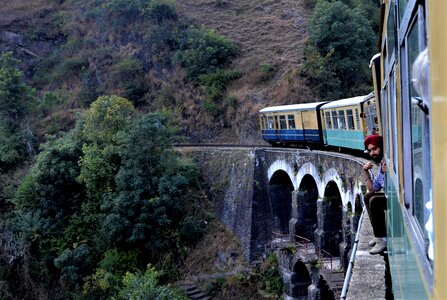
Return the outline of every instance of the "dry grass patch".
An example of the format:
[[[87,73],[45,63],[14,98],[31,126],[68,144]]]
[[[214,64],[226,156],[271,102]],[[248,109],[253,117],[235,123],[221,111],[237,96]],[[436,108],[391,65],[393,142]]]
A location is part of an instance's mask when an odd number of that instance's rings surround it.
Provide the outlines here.
[[[247,269],[248,265],[245,261],[237,239],[234,234],[215,219],[208,224],[203,237],[199,243],[194,248],[190,250],[180,273],[182,278],[187,279],[200,275],[209,274],[222,273],[232,271],[237,271]]]

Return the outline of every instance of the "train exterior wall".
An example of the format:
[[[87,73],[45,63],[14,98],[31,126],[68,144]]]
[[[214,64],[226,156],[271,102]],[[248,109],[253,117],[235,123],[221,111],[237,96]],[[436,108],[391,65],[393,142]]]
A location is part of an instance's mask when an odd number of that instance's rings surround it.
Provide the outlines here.
[[[263,139],[268,142],[279,143],[289,143],[293,142],[302,143],[320,143],[321,141],[319,134],[319,130],[291,130],[286,129],[282,130],[262,130]]]
[[[364,133],[361,131],[346,130],[342,130],[324,129],[323,135],[325,138],[325,144],[330,146],[341,147],[360,150],[364,150],[364,144],[363,146],[364,137]]]

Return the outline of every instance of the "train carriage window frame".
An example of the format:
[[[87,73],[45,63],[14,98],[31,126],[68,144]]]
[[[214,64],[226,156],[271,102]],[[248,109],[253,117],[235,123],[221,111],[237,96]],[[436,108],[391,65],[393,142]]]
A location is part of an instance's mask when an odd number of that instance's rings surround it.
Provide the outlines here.
[[[332,110],[334,111],[331,111],[331,113],[333,124],[333,129],[337,130],[338,128],[339,130],[338,119],[338,114],[336,110]]]
[[[353,114],[353,110],[351,109],[347,109],[346,111],[347,125],[347,129],[350,130],[355,130],[354,118]]]
[[[389,92],[390,102],[389,100],[390,106],[390,125],[397,130],[397,102],[396,87],[396,83],[395,66],[393,65],[390,70],[389,77]],[[398,147],[397,134],[392,134],[390,142],[391,144],[391,152],[393,172],[394,172],[396,181],[396,186],[399,181],[398,174],[397,169],[398,171],[398,158],[397,151]]]
[[[388,6],[387,29],[387,41],[388,51],[387,51],[389,55],[388,57],[388,61],[386,61],[386,63],[390,63],[392,58],[395,56],[393,54],[395,50],[396,40],[396,33],[395,28],[396,28],[395,24],[396,22],[395,13],[396,13],[394,1],[391,0],[389,6]]]
[[[431,198],[431,184],[430,177],[431,173],[430,142],[430,124],[429,117],[417,104],[418,96],[411,81],[411,68],[417,56],[425,49],[427,41],[426,22],[424,14],[424,5],[417,1],[410,0],[405,15],[402,19],[402,25],[399,32],[401,36],[399,43],[401,59],[401,74],[403,114],[402,122],[403,140],[403,147],[408,148],[403,152],[404,182],[404,201],[405,205],[404,216],[410,229],[410,234],[415,243],[415,250],[421,259],[423,273],[431,290],[433,290],[433,265],[428,256],[428,235],[425,227],[428,217],[428,210],[425,205]],[[414,123],[421,121],[421,128],[413,128],[420,125]],[[420,131],[420,139],[414,140]]]
[[[332,124],[331,115],[329,111],[327,111],[323,114],[325,114],[326,125],[326,129],[332,129]]]
[[[267,128],[265,129],[272,130],[274,129],[274,117],[272,115],[268,115],[270,116],[267,116]]]
[[[361,130],[360,121],[360,116],[358,108],[356,108],[355,111],[355,116],[356,120],[357,130]]]
[[[397,1],[398,7],[399,19],[400,23],[401,23],[404,17],[405,13],[405,8],[406,8],[409,1],[410,0],[399,0]]]
[[[279,128],[280,130],[287,129],[287,127],[286,116],[284,115],[280,115],[279,118],[279,126],[280,126]]]
[[[296,129],[295,123],[295,119],[294,115],[287,115],[287,118],[288,128],[293,130]]]
[[[343,110],[339,110],[337,114],[338,122],[338,128],[341,130],[346,130],[346,122],[345,111]]]

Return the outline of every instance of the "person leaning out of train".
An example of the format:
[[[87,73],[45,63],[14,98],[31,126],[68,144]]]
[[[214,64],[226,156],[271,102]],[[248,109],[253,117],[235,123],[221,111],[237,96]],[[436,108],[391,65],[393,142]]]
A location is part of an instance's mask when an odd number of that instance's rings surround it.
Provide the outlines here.
[[[372,162],[368,162],[363,165],[364,181],[368,190],[364,197],[364,202],[370,219],[374,234],[374,239],[369,242],[369,245],[374,247],[368,252],[371,254],[379,254],[384,252],[387,247],[386,235],[385,212],[387,205],[386,198],[383,191],[384,185],[384,174],[387,170],[383,157],[383,138],[379,135],[370,135],[364,140],[365,152],[367,152],[371,158]],[[381,166],[372,180],[370,170],[374,167],[374,163]]]

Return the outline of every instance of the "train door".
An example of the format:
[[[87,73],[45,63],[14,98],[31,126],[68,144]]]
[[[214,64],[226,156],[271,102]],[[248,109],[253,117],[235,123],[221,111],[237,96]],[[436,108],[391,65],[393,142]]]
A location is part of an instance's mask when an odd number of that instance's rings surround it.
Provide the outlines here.
[[[274,117],[275,138],[276,141],[279,141],[281,137],[280,136],[280,130],[279,121],[279,117],[280,116],[276,115]]]
[[[297,111],[296,114],[296,120],[295,122],[297,131],[297,135],[299,135],[297,138],[297,140],[302,141],[304,140],[304,135],[303,118],[302,113],[301,111]]]
[[[323,139],[324,143],[327,143],[327,130],[331,130],[332,128],[332,122],[331,118],[330,111],[321,111],[322,116],[322,120],[324,120],[322,123],[324,124],[323,133]]]

